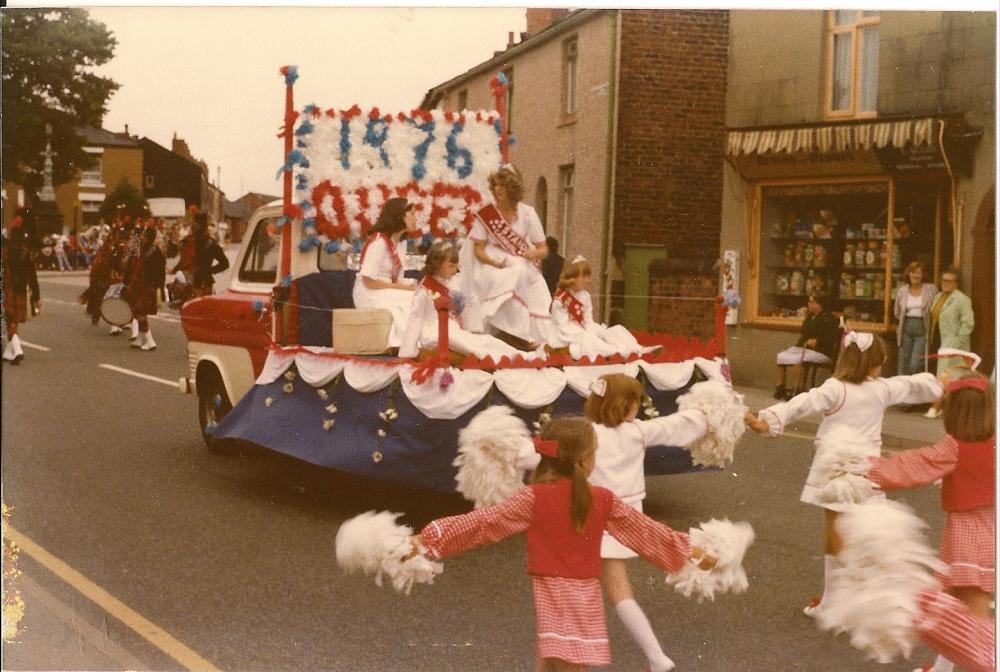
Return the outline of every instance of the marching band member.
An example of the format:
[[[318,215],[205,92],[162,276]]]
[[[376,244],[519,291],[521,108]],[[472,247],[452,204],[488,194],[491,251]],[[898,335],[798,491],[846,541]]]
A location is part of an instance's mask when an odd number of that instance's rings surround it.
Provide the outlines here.
[[[488,205],[479,211],[470,231],[471,253],[462,261],[472,273],[466,289],[475,296],[482,314],[470,328],[474,331],[482,331],[486,324],[521,341],[525,349],[534,350],[550,342],[552,331],[549,309],[551,296],[538,265],[548,254],[544,231],[535,209],[521,201],[524,185],[513,166],[505,165],[488,178],[495,205]]]
[[[138,254],[130,257],[123,281],[125,285],[124,297],[129,303],[139,330],[139,337],[132,343],[132,347],[137,347],[145,352],[157,348],[149,327],[148,316],[157,314],[157,291],[164,284],[166,260],[163,254],[155,243],[157,232],[155,227],[151,221],[142,232]]]

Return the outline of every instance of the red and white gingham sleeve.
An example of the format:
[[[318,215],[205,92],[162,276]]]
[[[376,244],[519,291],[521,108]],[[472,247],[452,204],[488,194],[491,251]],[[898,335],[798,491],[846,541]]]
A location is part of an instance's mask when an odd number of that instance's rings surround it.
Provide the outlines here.
[[[915,620],[913,625],[923,643],[960,667],[971,672],[994,672],[996,647],[993,623],[973,616],[966,605],[956,598],[941,591],[925,591],[918,596],[918,605],[921,613]]]
[[[871,457],[872,467],[867,477],[885,490],[905,489],[929,484],[952,472],[956,466],[958,458],[958,443],[952,436],[946,435],[942,440],[931,446],[906,451],[887,457]]]
[[[499,541],[527,529],[532,517],[534,494],[530,487],[525,487],[507,499],[493,506],[473,511],[469,513],[435,520],[424,527],[420,534],[423,545],[427,548],[429,556],[434,559],[442,559],[480,546]]]
[[[620,542],[633,550],[649,562],[669,573],[678,572],[691,557],[691,548],[688,535],[677,531],[656,521],[626,504],[619,497],[614,497],[612,508],[607,524],[607,531]]]

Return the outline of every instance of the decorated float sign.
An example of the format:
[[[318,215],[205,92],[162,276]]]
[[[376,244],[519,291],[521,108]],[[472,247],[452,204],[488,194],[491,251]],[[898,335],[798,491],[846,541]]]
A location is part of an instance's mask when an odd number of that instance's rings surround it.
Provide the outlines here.
[[[494,111],[462,112],[415,110],[409,113],[383,114],[376,108],[364,113],[357,105],[348,110],[322,110],[310,104],[299,113],[293,129],[296,140],[294,202],[301,210],[305,234],[325,237],[328,241],[363,238],[376,221],[386,200],[402,196],[415,205],[418,227],[436,237],[462,237],[471,225],[476,210],[482,206],[488,193],[488,177],[500,164],[500,118]]]

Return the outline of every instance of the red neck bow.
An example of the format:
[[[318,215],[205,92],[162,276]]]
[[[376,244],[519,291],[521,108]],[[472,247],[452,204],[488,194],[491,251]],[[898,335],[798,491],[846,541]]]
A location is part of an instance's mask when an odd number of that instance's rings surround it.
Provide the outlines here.
[[[541,455],[553,458],[559,458],[559,443],[555,440],[546,440],[536,435],[533,439],[535,450]]]

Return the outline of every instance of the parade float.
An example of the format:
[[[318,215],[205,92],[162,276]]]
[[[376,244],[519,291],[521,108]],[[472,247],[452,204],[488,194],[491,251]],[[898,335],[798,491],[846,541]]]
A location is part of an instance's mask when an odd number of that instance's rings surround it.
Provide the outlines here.
[[[180,380],[182,391],[198,395],[200,425],[208,447],[221,451],[231,439],[246,441],[337,471],[444,492],[455,492],[460,432],[515,444],[554,415],[581,414],[591,381],[608,372],[638,377],[647,390],[639,419],[676,412],[679,398],[700,381],[709,381],[732,397],[725,352],[724,305],[714,302],[715,336],[707,342],[685,336],[642,332],[633,334],[643,346],[659,346],[646,354],[578,359],[556,352],[544,357],[491,360],[457,356],[447,348],[446,326],[437,351],[408,360],[388,354],[386,311],[355,309],[351,295],[362,243],[388,198],[403,197],[415,205],[421,237],[410,241],[412,249],[444,237],[460,244],[479,210],[489,202],[488,175],[506,162],[509,139],[503,119],[503,75],[492,78],[496,110],[470,111],[415,110],[391,114],[376,108],[324,108],[311,103],[297,109],[292,102],[296,68],[282,68],[286,86],[284,124],[283,198],[254,213],[235,262],[230,287],[222,293],[185,303],[180,314],[188,345],[190,376]],[[725,450],[692,451],[663,445],[647,451],[646,474],[670,474],[721,466],[731,455],[731,435]],[[484,410],[498,406],[511,409],[493,413],[499,425],[469,425]],[[423,258],[409,255],[406,275],[416,278]]]

